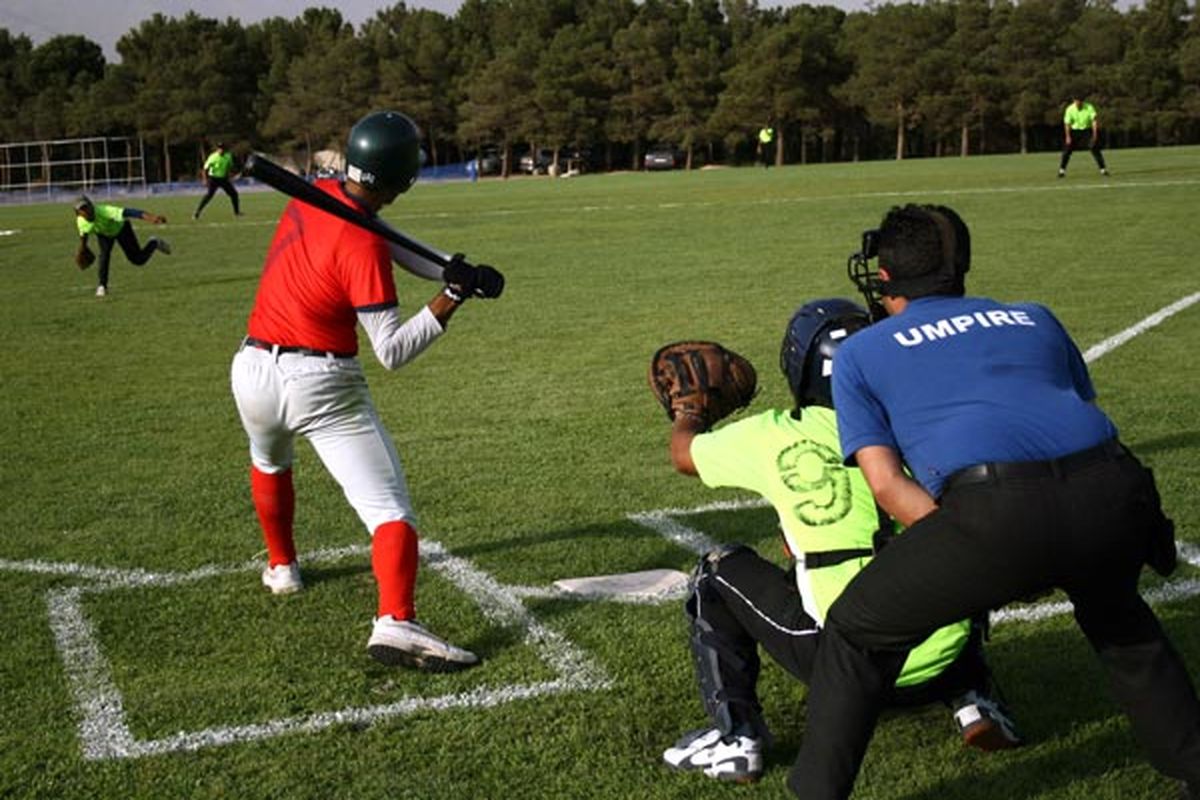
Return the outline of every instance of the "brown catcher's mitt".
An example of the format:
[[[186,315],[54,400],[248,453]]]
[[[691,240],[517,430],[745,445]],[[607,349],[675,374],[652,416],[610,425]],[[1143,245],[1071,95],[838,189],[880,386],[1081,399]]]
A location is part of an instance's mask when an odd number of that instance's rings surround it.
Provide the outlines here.
[[[672,421],[680,414],[699,418],[707,429],[723,418],[748,405],[756,393],[757,385],[756,371],[747,359],[715,342],[699,341],[681,341],[666,345],[658,350],[651,359],[648,377],[651,388]]]
[[[95,255],[90,249],[85,246],[78,249],[75,256],[75,263],[80,270],[85,270],[92,265],[95,260]]]

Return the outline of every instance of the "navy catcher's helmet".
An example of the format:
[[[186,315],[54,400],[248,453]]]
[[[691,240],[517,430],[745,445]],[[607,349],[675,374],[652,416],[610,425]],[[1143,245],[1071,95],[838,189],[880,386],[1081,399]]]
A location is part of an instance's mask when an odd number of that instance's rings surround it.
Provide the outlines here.
[[[871,324],[864,308],[848,300],[833,298],[812,301],[800,307],[789,321],[781,346],[780,364],[798,409],[812,405],[833,408],[831,377],[833,355],[847,336]]]
[[[415,182],[422,162],[421,133],[416,124],[406,115],[393,111],[382,111],[368,114],[357,122],[350,131],[346,152],[347,178],[371,190],[383,193],[404,193]]]

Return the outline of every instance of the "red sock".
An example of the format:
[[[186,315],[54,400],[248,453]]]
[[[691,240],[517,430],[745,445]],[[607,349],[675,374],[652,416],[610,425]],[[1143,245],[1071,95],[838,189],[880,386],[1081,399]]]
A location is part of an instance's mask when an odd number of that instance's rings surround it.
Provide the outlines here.
[[[296,560],[293,531],[295,497],[291,469],[272,474],[263,472],[252,466],[250,471],[252,497],[259,519],[268,553],[268,566],[275,566],[292,563]]]
[[[374,530],[372,545],[372,566],[378,589],[378,616],[391,615],[398,620],[406,620],[414,618],[414,601],[415,585],[418,566],[418,539],[416,530],[406,521],[393,521],[382,524]]]

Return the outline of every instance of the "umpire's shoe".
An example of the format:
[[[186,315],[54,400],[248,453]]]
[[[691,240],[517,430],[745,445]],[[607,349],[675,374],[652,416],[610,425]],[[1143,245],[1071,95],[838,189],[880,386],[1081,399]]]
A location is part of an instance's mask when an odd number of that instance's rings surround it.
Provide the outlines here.
[[[952,705],[955,709],[954,716],[965,744],[988,752],[1019,747],[1023,741],[1007,711],[997,701],[970,690]]]
[[[713,779],[743,783],[756,782],[763,774],[763,740],[755,737],[736,735],[723,736],[719,728],[695,730],[685,735],[672,747],[663,752],[663,761],[669,766],[678,770],[696,770]]]
[[[370,656],[387,666],[406,666],[433,672],[454,672],[474,666],[480,661],[474,653],[457,647],[434,635],[414,620],[397,620],[389,614],[376,619],[367,649]]]

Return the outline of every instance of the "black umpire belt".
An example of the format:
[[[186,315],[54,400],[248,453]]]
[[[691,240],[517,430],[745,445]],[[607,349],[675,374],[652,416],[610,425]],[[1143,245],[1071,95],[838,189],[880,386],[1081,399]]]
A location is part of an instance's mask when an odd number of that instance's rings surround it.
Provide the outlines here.
[[[331,351],[319,350],[301,346],[281,345],[246,336],[243,340],[243,346],[248,346],[276,353],[295,353],[303,355],[323,358],[346,359],[355,358],[357,354]]]
[[[1115,439],[1110,439],[1099,445],[1052,460],[1025,462],[996,462],[973,465],[953,473],[944,483],[944,491],[970,484],[1010,480],[1024,480],[1063,476],[1100,462],[1124,458],[1128,451]]]

